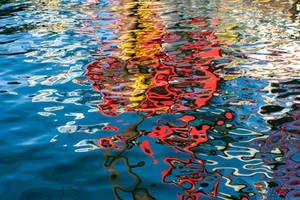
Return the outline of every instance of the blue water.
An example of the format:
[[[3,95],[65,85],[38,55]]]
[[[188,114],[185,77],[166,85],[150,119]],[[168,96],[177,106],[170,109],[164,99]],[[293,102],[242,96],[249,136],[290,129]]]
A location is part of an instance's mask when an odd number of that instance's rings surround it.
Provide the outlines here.
[[[299,168],[300,84],[299,2],[284,0],[278,1],[224,0],[198,1],[164,0],[114,1],[92,0],[86,1],[68,0],[29,1],[24,0],[10,1],[2,0],[0,4],[0,94],[2,114],[0,118],[1,133],[0,142],[0,199],[7,200],[52,200],[99,199],[104,200],[159,199],[227,199],[260,200],[299,199]]]

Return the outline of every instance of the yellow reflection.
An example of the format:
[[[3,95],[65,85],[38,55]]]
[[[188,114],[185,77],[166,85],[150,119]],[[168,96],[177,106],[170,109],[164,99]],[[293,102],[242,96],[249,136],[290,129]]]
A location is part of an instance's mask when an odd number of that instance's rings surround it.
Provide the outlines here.
[[[131,93],[128,97],[127,107],[136,108],[145,97],[145,91],[153,85],[152,76],[147,70],[149,69],[149,65],[157,63],[158,61],[154,54],[160,52],[161,48],[159,43],[152,40],[156,38],[160,38],[163,34],[161,30],[156,27],[158,23],[156,18],[157,12],[160,2],[158,2],[147,0],[141,0],[139,1],[120,1],[119,5],[114,7],[113,10],[117,11],[121,15],[120,19],[116,24],[116,32],[120,34],[118,38],[117,51],[113,56],[121,58],[126,64],[124,71],[128,72],[129,76],[124,77],[134,83],[127,86],[131,88]],[[147,71],[141,72],[141,68],[143,68]]]

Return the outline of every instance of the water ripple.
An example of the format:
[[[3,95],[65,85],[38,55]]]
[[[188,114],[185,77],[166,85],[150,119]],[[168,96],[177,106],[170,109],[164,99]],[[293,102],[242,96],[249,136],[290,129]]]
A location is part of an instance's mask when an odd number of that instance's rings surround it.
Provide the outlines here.
[[[5,114],[0,118],[1,134],[1,161],[0,168],[4,175],[0,182],[4,186],[0,192],[5,199],[96,199],[101,194],[109,199],[250,199],[297,199],[299,152],[299,75],[299,5],[297,1],[277,0],[273,1],[235,0],[187,1],[177,0],[147,1],[104,1],[100,0],[74,1],[63,0],[31,1],[1,1],[0,12],[0,62],[3,66],[0,70],[0,97],[3,102],[1,108]]]

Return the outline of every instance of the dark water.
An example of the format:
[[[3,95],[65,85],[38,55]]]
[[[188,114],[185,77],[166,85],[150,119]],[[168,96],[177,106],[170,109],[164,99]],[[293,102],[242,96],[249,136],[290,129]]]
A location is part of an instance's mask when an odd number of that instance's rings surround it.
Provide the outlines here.
[[[1,0],[0,15],[0,94],[2,114],[0,118],[1,133],[0,142],[0,199],[7,200],[52,200],[98,199],[105,200],[122,199],[126,200],[175,199],[189,200],[196,199],[224,199],[259,200],[300,199],[299,167],[300,81],[299,2],[291,0],[268,0],[264,1],[246,0],[175,0],[103,1],[93,0],[85,1],[69,0],[27,1]]]

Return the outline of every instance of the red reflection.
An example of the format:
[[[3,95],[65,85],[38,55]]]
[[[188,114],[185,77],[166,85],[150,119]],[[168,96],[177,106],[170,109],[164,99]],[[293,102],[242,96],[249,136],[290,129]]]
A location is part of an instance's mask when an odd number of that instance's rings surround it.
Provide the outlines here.
[[[195,118],[191,115],[185,115],[177,119],[182,124],[176,125],[162,119],[158,120],[157,124],[149,134],[144,131],[137,132],[137,127],[145,118],[165,113],[173,114],[179,112],[193,110],[204,106],[216,90],[218,78],[209,70],[209,64],[214,60],[220,57],[216,37],[208,24],[218,19],[196,18],[187,21],[187,24],[193,24],[199,28],[195,31],[190,32],[172,33],[166,32],[165,26],[159,19],[159,15],[156,10],[160,6],[158,2],[152,1],[142,2],[144,1],[134,2],[121,1],[119,11],[122,18],[111,24],[108,28],[122,34],[119,38],[111,41],[115,46],[111,46],[107,43],[101,46],[99,55],[103,55],[106,52],[113,52],[103,59],[87,64],[85,77],[92,82],[92,87],[103,95],[101,101],[98,105],[100,113],[110,116],[116,116],[122,113],[135,112],[141,113],[142,121],[131,125],[120,134],[98,139],[96,144],[97,148],[118,149],[123,150],[130,148],[130,144],[134,144],[135,139],[143,135],[155,138],[178,151],[189,153],[192,158],[185,161],[174,158],[165,158],[164,160],[170,168],[162,173],[162,182],[170,184],[174,184],[182,188],[184,193],[179,195],[181,199],[198,199],[199,195],[216,196],[217,187],[221,177],[219,173],[208,173],[201,160],[194,158],[191,148],[208,141],[208,131],[211,126],[204,124],[198,126],[190,125]],[[154,153],[150,147],[149,142],[146,140],[139,145],[145,154],[154,157]],[[105,127],[108,131],[117,130],[112,127]],[[217,125],[223,125],[225,121],[217,121]],[[226,118],[231,119],[232,115],[227,113]],[[181,46],[176,46],[176,42],[181,42]]]
[[[208,140],[206,131],[210,128],[208,125],[203,125],[201,129],[199,131],[197,127],[189,125],[188,121],[184,121],[184,123],[180,126],[176,126],[173,124],[166,122],[162,120],[160,120],[157,122],[163,126],[156,126],[154,127],[152,132],[148,134],[148,136],[157,138],[164,143],[169,145],[176,149],[176,150],[181,149],[182,149],[190,153],[191,153],[190,148],[194,147]]]
[[[215,49],[205,51],[201,57],[197,56],[194,60],[194,64],[189,64],[190,60],[186,60],[182,61],[165,55],[163,57],[159,54],[150,58],[145,57],[138,60],[135,58],[125,61],[112,57],[108,57],[104,60],[94,62],[86,66],[87,73],[84,75],[93,82],[92,86],[102,94],[102,103],[98,105],[102,114],[113,116],[126,112],[130,112],[141,111],[147,113],[145,116],[149,116],[168,112],[173,113],[180,111],[193,110],[205,105],[215,91],[218,78],[212,73],[207,70],[207,64],[216,57],[210,57],[212,51],[217,51]],[[127,71],[144,67],[141,63],[148,60],[157,62],[148,64],[147,71],[151,71],[151,74],[131,74]],[[202,59],[206,60],[206,65],[195,63]],[[135,93],[140,90],[143,91],[144,98],[138,98],[141,93]],[[193,43],[195,50],[203,46],[197,46]],[[167,62],[161,62],[161,57]],[[171,66],[170,63],[176,63]],[[186,44],[191,46],[192,44]]]
[[[182,188],[186,193],[180,195],[180,199],[199,199],[199,195],[212,196],[216,196],[216,190],[222,176],[218,173],[207,173],[202,160],[196,159],[197,158],[191,159],[186,160],[188,161],[183,161],[175,158],[165,158],[164,161],[169,165],[169,169],[163,172],[163,176],[162,181],[170,184],[174,184]]]
[[[144,152],[145,153],[149,156],[151,157],[155,157],[153,155],[153,151],[151,149],[149,145],[149,141],[146,140],[144,141],[140,144],[140,147]]]

